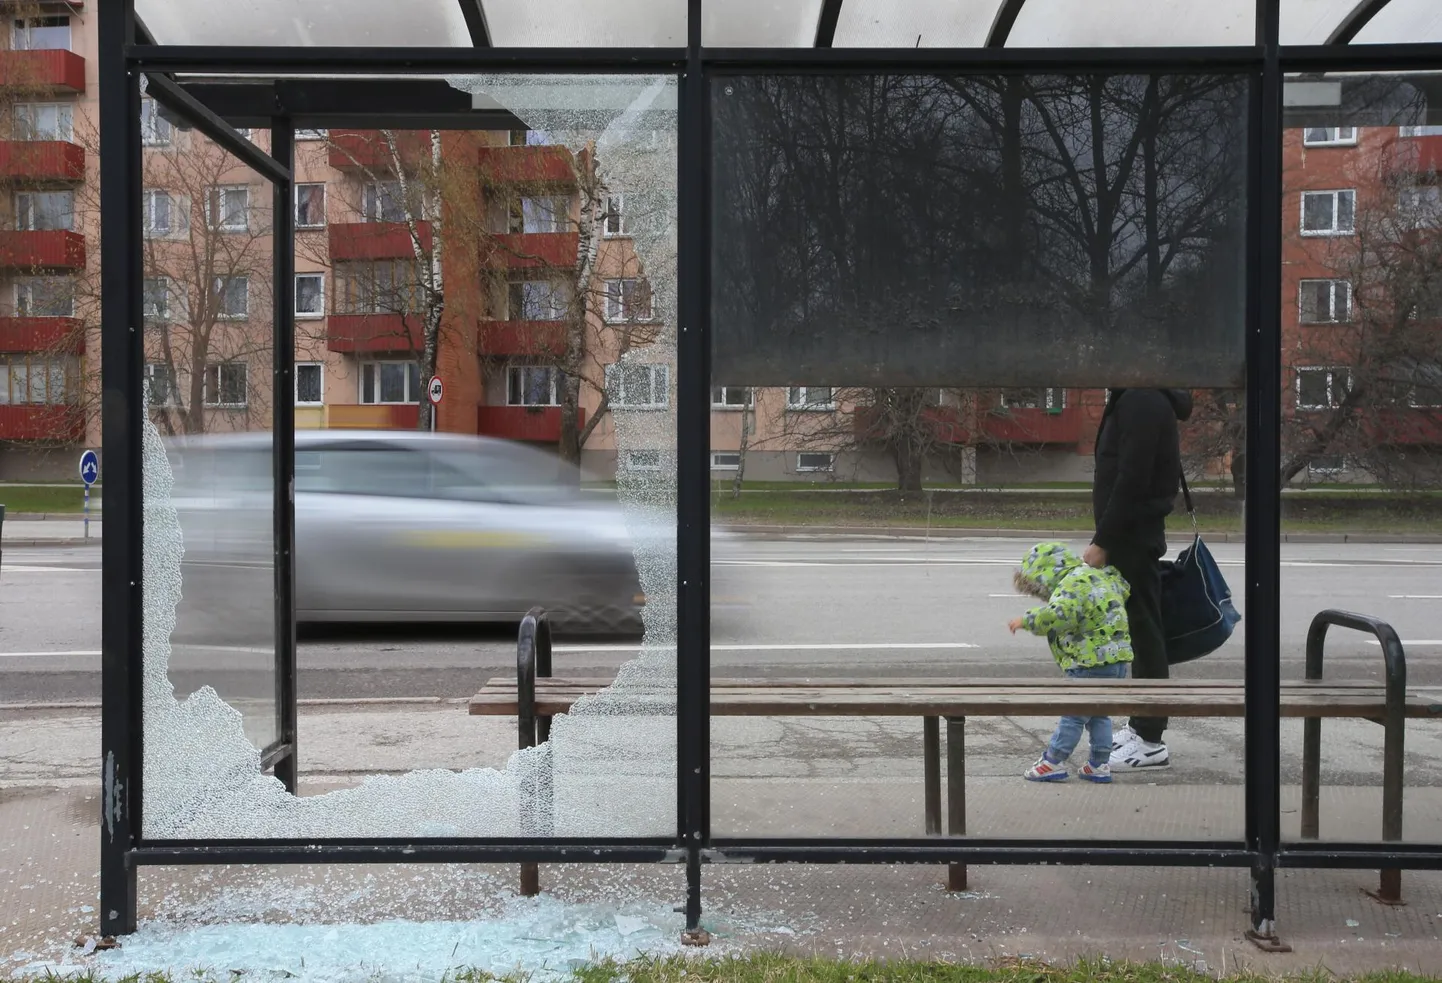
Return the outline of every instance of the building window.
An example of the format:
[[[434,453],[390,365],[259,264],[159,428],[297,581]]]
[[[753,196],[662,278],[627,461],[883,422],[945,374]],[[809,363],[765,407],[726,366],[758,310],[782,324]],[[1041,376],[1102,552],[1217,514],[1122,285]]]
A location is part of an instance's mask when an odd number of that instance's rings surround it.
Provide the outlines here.
[[[183,199],[178,200],[167,191],[159,190],[145,190],[142,196],[143,220],[144,235],[148,238],[162,238],[174,235],[181,236],[188,232],[188,209]]]
[[[164,321],[168,320],[170,315],[170,282],[165,278],[146,278],[143,282],[143,312],[146,320]]]
[[[1061,387],[1052,387],[1048,388],[1022,389],[1004,391],[1000,396],[999,404],[1002,409],[1037,409],[1051,411],[1060,411],[1066,407],[1066,390]]]
[[[311,229],[324,227],[326,223],[326,185],[318,183],[295,185],[295,210],[294,221],[297,229]]]
[[[1405,138],[1412,138],[1434,136],[1442,135],[1442,126],[1434,125],[1416,125],[1412,126],[1400,126],[1400,135]]]
[[[216,317],[226,319],[245,319],[248,315],[248,276],[236,276],[232,277],[217,277],[213,283]]]
[[[34,191],[17,193],[15,197],[16,228],[29,231],[70,230],[74,229],[74,192],[67,191]]]
[[[1310,475],[1328,476],[1338,474],[1346,470],[1346,461],[1344,455],[1326,455],[1308,460],[1308,471]]]
[[[173,140],[174,128],[171,122],[162,115],[160,108],[154,99],[146,98],[141,101],[141,114],[140,127],[143,146],[156,147],[169,147]]]
[[[542,366],[516,366],[507,370],[507,406],[550,406],[559,405],[561,373],[557,368]]]
[[[512,222],[512,231],[529,234],[561,233],[571,231],[571,200],[564,196],[536,196],[514,199]],[[514,209],[519,209],[519,229],[515,224]]]
[[[174,366],[162,363],[148,363],[145,368],[146,380],[148,384],[149,405],[153,407],[175,406],[179,404],[179,388]]]
[[[1422,185],[1403,189],[1399,194],[1398,203],[1399,217],[1403,223],[1415,228],[1436,225],[1442,214],[1442,186],[1434,185]]]
[[[836,409],[834,388],[828,387],[804,387],[790,387],[787,391],[787,408],[793,410],[822,411],[828,411]]]
[[[1305,146],[1313,147],[1334,146],[1354,146],[1357,142],[1357,129],[1354,125],[1346,127],[1309,127],[1304,129],[1303,142]]]
[[[72,399],[72,386],[77,369],[70,360],[40,357],[10,356],[0,360],[0,404],[64,404]]]
[[[324,293],[324,275],[314,273],[296,274],[294,295],[296,316],[310,318],[321,317],[325,314]]]
[[[608,237],[617,237],[630,236],[632,232],[632,224],[630,215],[625,211],[623,196],[616,195],[607,197],[604,224],[604,235]]]
[[[394,223],[404,222],[407,216],[400,181],[384,181],[367,184],[363,190],[362,208],[364,217],[367,221]]]
[[[711,456],[711,471],[739,471],[741,462],[741,454],[737,452],[713,452]]]
[[[811,452],[800,452],[797,456],[797,472],[830,472],[834,470],[835,458],[835,453]]]
[[[241,408],[247,405],[248,391],[248,365],[243,362],[228,361],[208,364],[205,369],[203,399],[206,407],[225,408]]]
[[[421,308],[421,285],[415,262],[398,260],[363,263],[340,263],[335,268],[336,296],[333,301],[337,312],[356,315],[382,313],[402,314],[418,312]]]
[[[295,405],[319,405],[323,403],[323,371],[324,367],[322,363],[296,363],[295,368]]]
[[[1348,281],[1331,279],[1310,279],[1300,281],[1299,288],[1300,321],[1304,324],[1316,324],[1337,323],[1349,321],[1351,313],[1351,289]]]
[[[722,387],[712,387],[711,401],[713,408],[738,410],[750,407],[754,405],[753,391],[747,387]]]
[[[228,232],[243,232],[249,230],[249,187],[221,187],[211,189],[208,195],[208,221],[213,230]]]
[[[648,321],[653,317],[651,289],[648,281],[636,278],[610,279],[605,281],[605,319],[609,322]]]
[[[513,320],[550,321],[564,320],[570,311],[572,292],[571,285],[564,281],[538,280],[526,280],[509,284],[509,317]]]
[[[65,277],[28,277],[17,280],[15,284],[15,307],[18,317],[73,317],[75,302],[73,278]]]
[[[658,472],[662,470],[662,453],[658,450],[632,450],[625,453],[625,470],[632,472]]]
[[[1308,192],[1302,193],[1302,207],[1301,234],[1315,236],[1352,234],[1354,230],[1355,200],[1356,191],[1346,190]]]
[[[23,141],[51,141],[70,142],[73,138],[73,105],[65,103],[21,103],[15,105],[13,112],[13,131],[15,139]]]
[[[413,361],[373,361],[362,363],[360,401],[365,404],[406,404],[419,402],[421,390],[418,365]]]
[[[294,132],[294,140],[299,141],[322,141],[328,139],[328,130],[323,128],[297,128]]]
[[[606,366],[605,375],[607,391],[612,405],[619,408],[654,409],[665,408],[668,404],[668,366],[656,364],[615,364]]]
[[[19,18],[13,22],[12,37],[12,49],[17,50],[71,50],[71,26],[69,17],[61,15]]]
[[[1302,409],[1329,409],[1339,407],[1352,385],[1350,370],[1345,368],[1306,368],[1296,370],[1297,408]]]

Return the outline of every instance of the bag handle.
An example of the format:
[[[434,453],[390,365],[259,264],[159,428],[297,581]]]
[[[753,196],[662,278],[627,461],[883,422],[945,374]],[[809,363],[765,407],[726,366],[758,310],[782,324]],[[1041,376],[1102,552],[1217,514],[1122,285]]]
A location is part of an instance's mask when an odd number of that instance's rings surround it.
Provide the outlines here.
[[[1179,471],[1180,486],[1183,496],[1186,510],[1191,519],[1194,535],[1199,535],[1198,521],[1194,504],[1187,481],[1185,476],[1184,469]]]

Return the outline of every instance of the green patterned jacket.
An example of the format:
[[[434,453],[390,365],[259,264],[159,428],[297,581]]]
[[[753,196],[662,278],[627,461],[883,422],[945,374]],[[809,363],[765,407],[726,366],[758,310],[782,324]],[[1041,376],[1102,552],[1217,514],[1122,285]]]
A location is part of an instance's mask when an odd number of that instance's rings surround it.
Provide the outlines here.
[[[1113,566],[1097,569],[1084,564],[1081,557],[1062,543],[1045,543],[1032,547],[1015,579],[1018,590],[1046,600],[1046,604],[1028,611],[1022,619],[1023,626],[1032,633],[1046,637],[1055,660],[1063,670],[1132,661],[1133,655],[1125,606],[1131,587]]]

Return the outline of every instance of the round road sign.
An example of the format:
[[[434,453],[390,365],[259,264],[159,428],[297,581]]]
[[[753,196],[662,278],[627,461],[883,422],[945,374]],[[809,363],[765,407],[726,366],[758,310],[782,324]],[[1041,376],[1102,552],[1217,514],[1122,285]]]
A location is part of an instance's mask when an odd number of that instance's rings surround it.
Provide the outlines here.
[[[79,472],[83,482],[87,486],[93,485],[98,479],[99,466],[96,451],[86,449],[81,456],[79,464]]]
[[[428,398],[433,405],[439,405],[442,401],[444,393],[444,388],[442,380],[439,376],[432,377],[428,385]]]

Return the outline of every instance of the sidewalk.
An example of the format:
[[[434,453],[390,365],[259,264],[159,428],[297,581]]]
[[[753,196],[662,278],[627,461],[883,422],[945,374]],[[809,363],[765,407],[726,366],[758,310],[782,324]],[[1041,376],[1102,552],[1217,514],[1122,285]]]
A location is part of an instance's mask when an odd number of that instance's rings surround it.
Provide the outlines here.
[[[1086,955],[1165,960],[1196,969],[1301,972],[1322,965],[1338,973],[1389,967],[1442,973],[1442,873],[1404,873],[1405,907],[1381,907],[1361,892],[1376,883],[1374,871],[1285,871],[1278,880],[1279,931],[1295,953],[1265,956],[1243,940],[1249,880],[1242,870],[973,866],[969,894],[946,893],[937,867],[712,866],[704,871],[705,924],[718,937],[714,952],[780,947],[814,953],[980,959],[1023,955],[1060,961]],[[389,919],[519,919],[544,940],[581,904],[620,910],[658,944],[674,945],[685,876],[678,867],[545,867],[542,900],[517,900],[514,867],[416,865],[412,867],[141,868],[142,921],[194,933],[216,923],[302,922],[311,926],[361,922],[382,933]],[[922,832],[920,732],[915,720],[713,720],[714,835],[911,836]],[[98,713],[8,710],[0,712],[0,826],[15,833],[1,845],[0,924],[0,971],[70,954],[73,938],[94,933],[97,923]],[[1170,772],[1119,781],[1111,787],[1031,785],[1017,778],[1052,723],[1027,717],[975,720],[968,725],[968,830],[977,836],[1153,837],[1240,840],[1243,802],[1233,721],[1186,721],[1171,733],[1178,760]],[[515,743],[514,721],[468,717],[461,705],[306,707],[301,719],[303,795],[352,786],[364,772],[502,765]],[[1380,826],[1380,792],[1374,785],[1382,730],[1366,722],[1327,722],[1323,748],[1323,835],[1333,839],[1376,840]],[[1405,830],[1408,841],[1442,841],[1442,726],[1410,726]],[[1284,836],[1297,833],[1299,726],[1284,729]],[[374,938],[368,958],[384,976],[385,947]],[[552,956],[562,959],[569,941],[555,937]]]
[[[92,518],[89,524],[89,540],[85,536],[85,524],[83,520],[72,515],[61,517],[57,515],[47,515],[42,518],[15,518],[7,515],[0,530],[0,544],[6,547],[47,546],[100,545],[102,526],[100,518]]]

